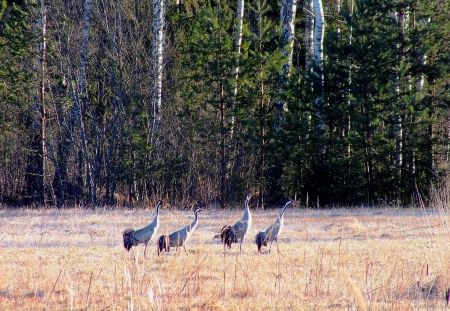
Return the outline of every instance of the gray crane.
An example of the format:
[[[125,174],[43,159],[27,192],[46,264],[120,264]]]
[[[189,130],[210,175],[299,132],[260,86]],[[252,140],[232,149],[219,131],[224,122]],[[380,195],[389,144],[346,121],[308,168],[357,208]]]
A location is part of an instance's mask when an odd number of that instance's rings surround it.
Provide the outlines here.
[[[159,208],[166,202],[159,200],[156,205],[156,213],[153,220],[150,224],[145,227],[138,230],[134,230],[130,228],[126,229],[123,233],[123,240],[125,249],[128,251],[133,247],[131,246],[136,246],[141,243],[145,243],[144,256],[145,257],[147,245],[148,243],[156,233],[158,229],[159,225]]]
[[[222,242],[224,243],[224,247],[227,246],[230,248],[232,243],[240,243],[240,252],[242,252],[242,244],[244,240],[245,236],[248,232],[250,228],[252,223],[252,219],[251,214],[249,208],[249,201],[252,195],[250,193],[246,195],[244,214],[241,220],[236,223],[232,226],[227,225],[222,228],[221,235]]]
[[[185,246],[187,242],[196,228],[198,221],[198,213],[205,209],[199,208],[194,209],[194,219],[192,223],[183,228],[168,235],[164,235],[160,236],[157,242],[157,250],[158,256],[163,249],[167,252],[169,252],[171,247],[176,247],[176,251],[182,245],[186,253],[186,248]]]
[[[258,248],[258,252],[261,253],[262,246],[267,246],[267,243],[270,242],[269,253],[270,253],[271,245],[275,240],[277,247],[277,251],[280,253],[278,246],[278,236],[281,232],[282,228],[284,224],[284,219],[283,217],[287,207],[291,205],[291,204],[295,205],[295,201],[289,200],[280,211],[278,216],[274,223],[269,226],[264,232],[259,232],[256,236],[255,242],[256,242]]]

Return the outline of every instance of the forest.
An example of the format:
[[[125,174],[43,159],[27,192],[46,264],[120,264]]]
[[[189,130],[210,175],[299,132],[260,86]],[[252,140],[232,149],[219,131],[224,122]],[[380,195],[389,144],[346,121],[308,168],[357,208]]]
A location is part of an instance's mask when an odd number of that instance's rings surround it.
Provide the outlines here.
[[[179,207],[214,204],[226,207],[243,201],[246,193],[251,192],[258,208],[269,207],[287,198],[295,198],[301,205],[314,207],[387,204],[403,207],[427,199],[433,186],[445,181],[449,172],[450,140],[450,1],[446,0],[170,0],[77,0],[0,0],[0,206],[136,206],[166,198]]]

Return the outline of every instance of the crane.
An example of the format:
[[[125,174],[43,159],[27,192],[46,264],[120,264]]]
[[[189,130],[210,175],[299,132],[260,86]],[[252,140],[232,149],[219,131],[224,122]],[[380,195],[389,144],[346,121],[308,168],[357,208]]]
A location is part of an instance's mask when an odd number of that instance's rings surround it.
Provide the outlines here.
[[[261,253],[262,246],[267,246],[267,243],[270,242],[269,253],[270,253],[271,246],[274,240],[277,246],[277,251],[280,252],[278,246],[278,236],[281,232],[284,223],[284,219],[283,217],[287,207],[291,205],[291,204],[295,205],[295,201],[289,200],[280,211],[278,216],[274,223],[269,226],[264,232],[259,232],[256,236],[255,242],[256,242],[258,248],[258,252]]]
[[[125,249],[128,251],[133,247],[131,246],[136,246],[141,243],[145,243],[144,256],[145,257],[147,245],[148,243],[156,233],[158,229],[159,225],[159,208],[166,202],[159,200],[156,205],[156,212],[153,221],[148,225],[138,230],[134,230],[130,228],[126,229],[123,233],[123,241]]]
[[[178,250],[178,247],[183,246],[186,253],[185,245],[190,238],[192,234],[196,228],[198,221],[198,213],[205,209],[199,208],[194,209],[194,219],[192,223],[183,228],[168,235],[163,235],[159,237],[157,244],[157,250],[158,256],[163,249],[167,252],[169,252],[171,247],[176,247],[176,250]]]
[[[241,220],[236,223],[232,226],[223,226],[221,233],[221,238],[225,246],[226,244],[230,249],[232,243],[240,243],[240,252],[242,252],[242,244],[244,240],[245,236],[248,232],[250,228],[252,223],[252,219],[251,214],[249,208],[249,201],[252,195],[250,193],[246,196],[244,208],[244,214]]]

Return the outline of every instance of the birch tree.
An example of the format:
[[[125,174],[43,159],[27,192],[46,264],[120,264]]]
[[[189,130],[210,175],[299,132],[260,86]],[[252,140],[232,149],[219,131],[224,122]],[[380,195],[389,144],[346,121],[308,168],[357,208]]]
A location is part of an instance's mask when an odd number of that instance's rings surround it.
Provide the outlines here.
[[[307,84],[308,91],[312,90],[312,83],[311,85],[312,78],[314,59],[314,11],[313,0],[305,0],[305,9],[304,7],[305,15],[305,80]],[[306,118],[308,131],[306,134],[306,138],[309,139],[309,137],[311,126],[311,113],[307,112]]]
[[[284,62],[282,69],[281,78],[281,83],[286,83],[290,75],[292,66],[293,48],[294,44],[295,28],[295,23],[296,11],[297,5],[295,0],[282,0],[280,13],[281,17],[281,28],[282,26],[281,41],[282,55]]]
[[[351,92],[352,78],[352,59],[350,54],[348,57],[347,70],[348,68],[347,87],[347,92],[346,96],[347,106],[350,107],[351,103],[350,96]],[[353,18],[354,3],[353,0],[350,0],[349,15],[349,19],[348,40],[348,44],[351,48],[352,44],[353,28],[352,22]],[[349,137],[351,129],[351,119],[350,115],[348,115],[347,120],[347,126],[346,131],[347,137]],[[350,143],[348,143],[347,148],[347,157],[350,158],[351,152],[351,147]]]
[[[325,23],[323,7],[322,0],[314,0],[313,2],[315,18],[314,29],[314,56],[316,68],[315,77],[317,88],[316,93],[319,94],[315,101],[315,109],[317,120],[317,127],[320,136],[324,134],[325,128],[322,112],[324,99],[323,98],[324,81],[323,68],[323,44],[325,32]]]
[[[397,12],[392,12],[392,17],[400,29],[399,36],[400,36],[399,41],[397,44],[397,67],[395,71],[394,91],[396,95],[397,107],[396,111],[394,118],[395,145],[394,158],[394,163],[397,168],[401,170],[399,172],[401,175],[402,157],[402,153],[403,145],[402,140],[403,136],[402,123],[402,117],[400,112],[401,108],[399,107],[401,99],[400,98],[400,68],[403,61],[403,46],[402,42],[405,35],[405,24],[406,22],[404,12],[399,12],[395,11]]]
[[[31,127],[33,132],[33,141],[32,145],[33,151],[31,157],[30,165],[28,173],[31,187],[30,192],[35,194],[38,202],[45,204],[46,149],[45,139],[46,135],[46,124],[45,81],[45,63],[47,44],[47,10],[43,1],[38,1],[37,4],[35,14],[34,33],[37,39],[34,49],[36,55],[34,64],[35,76],[35,93],[33,98]]]
[[[304,8],[305,14],[305,77],[307,81],[312,72],[313,65],[314,45],[314,15],[313,13],[314,9],[313,4],[313,0],[306,0],[305,3],[305,10]]]
[[[245,0],[238,0],[237,3],[236,21],[235,30],[235,39],[234,37],[235,45],[235,54],[236,59],[232,69],[232,75],[234,76],[234,80],[235,85],[233,87],[233,104],[229,112],[228,123],[229,128],[230,126],[230,142],[233,137],[234,131],[235,115],[234,117],[235,104],[237,99],[238,91],[239,66],[239,59],[241,54],[241,50],[243,31],[243,26],[244,10]]]
[[[281,38],[280,43],[282,52],[283,64],[281,69],[280,80],[280,93],[285,86],[289,78],[291,72],[295,30],[295,18],[297,5],[295,0],[281,0],[280,16],[281,22]],[[287,106],[281,101],[283,100],[278,100],[276,103],[279,113],[278,119],[281,120],[282,116],[281,117],[282,111],[287,111]]]
[[[153,129],[152,142],[153,140],[153,134],[155,137],[155,143],[158,152],[158,144],[159,138],[158,138],[161,122],[162,96],[162,88],[164,57],[165,24],[166,6],[166,0],[153,0],[153,6],[152,47],[153,71],[153,88],[151,93],[152,97],[153,113]]]

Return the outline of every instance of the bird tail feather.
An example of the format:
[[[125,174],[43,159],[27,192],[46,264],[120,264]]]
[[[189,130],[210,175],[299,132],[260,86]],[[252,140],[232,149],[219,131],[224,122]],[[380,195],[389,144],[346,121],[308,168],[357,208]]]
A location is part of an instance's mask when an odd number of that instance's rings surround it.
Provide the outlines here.
[[[228,230],[232,227],[228,225],[226,225],[222,227],[220,235],[222,243],[223,242],[224,242],[226,235],[227,230]]]
[[[157,250],[158,256],[164,249],[164,251],[169,252],[170,250],[170,243],[169,236],[167,235],[164,235],[160,236],[157,242]]]
[[[228,226],[224,226],[222,230],[222,235],[221,233],[223,243],[229,247],[227,248],[231,248],[231,244],[234,243],[238,243],[238,237],[236,231],[231,226],[227,225]]]
[[[133,237],[135,230],[128,228],[123,233],[123,239],[124,247],[128,252],[132,247],[134,245],[135,245]]]
[[[261,252],[262,245],[263,246],[267,246],[267,243],[265,239],[265,234],[264,232],[260,232],[256,235],[255,240],[256,243],[258,248],[258,252],[262,253]]]

